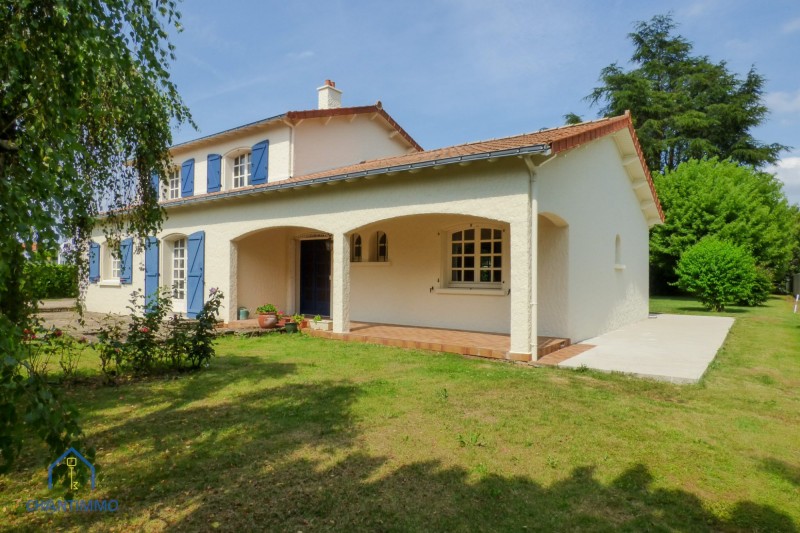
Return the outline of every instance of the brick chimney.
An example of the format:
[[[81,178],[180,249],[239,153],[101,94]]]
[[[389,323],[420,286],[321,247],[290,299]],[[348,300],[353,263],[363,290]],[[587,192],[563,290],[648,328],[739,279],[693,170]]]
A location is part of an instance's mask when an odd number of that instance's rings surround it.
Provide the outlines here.
[[[318,88],[318,109],[332,109],[341,107],[341,99],[342,91],[335,88],[335,82],[326,79],[323,86]]]

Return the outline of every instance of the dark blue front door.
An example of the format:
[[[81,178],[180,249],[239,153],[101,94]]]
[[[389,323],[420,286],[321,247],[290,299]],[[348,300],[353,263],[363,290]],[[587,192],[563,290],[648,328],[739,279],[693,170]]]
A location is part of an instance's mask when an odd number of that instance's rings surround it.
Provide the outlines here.
[[[301,241],[300,258],[300,312],[305,315],[318,315],[326,317],[330,315],[330,291],[331,257],[326,245],[330,241],[322,240],[307,240]]]

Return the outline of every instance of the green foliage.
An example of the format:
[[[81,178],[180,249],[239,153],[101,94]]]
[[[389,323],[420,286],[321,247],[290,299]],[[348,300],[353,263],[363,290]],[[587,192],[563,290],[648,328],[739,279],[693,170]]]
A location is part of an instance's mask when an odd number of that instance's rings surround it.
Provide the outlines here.
[[[222,292],[214,288],[210,290],[208,298],[195,320],[186,320],[175,314],[168,320],[165,319],[172,309],[171,290],[163,287],[150,305],[143,292],[135,291],[131,294],[129,309],[131,313],[126,333],[115,316],[108,316],[99,330],[97,347],[101,363],[101,371],[108,382],[113,382],[116,377],[124,373],[146,374],[199,368],[207,365],[214,355],[215,327],[223,296]]]
[[[725,62],[712,63],[707,56],[692,56],[692,44],[680,35],[675,35],[676,24],[670,15],[656,15],[648,22],[639,22],[629,37],[634,46],[632,61],[637,67],[627,72],[615,62],[604,68],[600,76],[601,84],[586,98],[594,105],[601,105],[601,113],[607,116],[620,115],[629,109],[645,156],[652,171],[672,170],[685,161],[707,157],[719,157],[758,167],[775,162],[786,147],[779,144],[765,144],[754,139],[750,131],[765,121],[768,111],[762,100],[765,79],[752,68],[743,80],[729,71]]]
[[[22,330],[28,327],[41,287],[26,273],[25,264],[48,256],[62,237],[72,238],[71,257],[85,280],[87,241],[99,212],[106,211],[103,222],[110,243],[118,241],[123,231],[141,239],[159,229],[162,213],[149,179],[154,172],[166,181],[172,126],[192,120],[167,72],[174,48],[168,43],[168,26],[180,29],[175,1],[111,0],[100,2],[85,0],[35,1],[9,0],[0,11],[0,191],[0,347],[0,452],[4,463],[9,465],[22,445],[22,419],[50,445],[50,459],[59,456],[80,433],[72,413],[55,395],[42,380],[21,377]]]
[[[256,312],[260,314],[273,313],[277,313],[277,308],[272,304],[268,303],[261,306],[257,307]]]
[[[725,306],[745,300],[752,296],[757,274],[755,262],[752,256],[743,248],[714,237],[706,237],[682,254],[676,270],[678,278],[677,285],[683,290],[697,297],[705,308],[716,311],[724,311]]]
[[[654,278],[654,288],[658,290],[675,281],[674,270],[681,255],[705,236],[712,235],[748,249],[759,266],[763,268],[772,280],[781,280],[787,274],[794,250],[799,242],[792,237],[796,222],[795,216],[782,190],[782,184],[775,177],[731,162],[713,159],[701,161],[694,160],[682,164],[674,171],[654,175],[654,182],[665,213],[665,223],[654,227],[651,231],[650,248],[651,268]]]
[[[23,278],[26,284],[30,285],[31,296],[38,300],[50,298],[65,298],[78,296],[78,270],[75,264],[58,264],[50,262],[30,261],[25,264],[23,271]]]

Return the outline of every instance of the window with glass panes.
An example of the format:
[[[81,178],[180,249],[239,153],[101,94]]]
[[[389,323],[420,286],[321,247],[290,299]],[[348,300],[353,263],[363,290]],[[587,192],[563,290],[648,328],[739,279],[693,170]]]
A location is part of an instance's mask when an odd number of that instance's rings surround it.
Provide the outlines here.
[[[172,271],[173,291],[173,298],[176,300],[185,300],[186,264],[186,239],[180,239],[173,242],[173,267]]]
[[[468,286],[499,287],[502,281],[502,250],[503,232],[499,229],[484,227],[473,227],[452,232],[450,240],[450,267],[449,286]]]
[[[170,171],[169,176],[168,199],[175,199],[180,197],[180,170],[176,168]]]
[[[251,169],[251,153],[247,153],[238,156],[233,159],[233,188],[243,187],[249,184]]]
[[[113,279],[120,278],[121,276],[121,259],[112,252],[110,261],[111,269],[110,277]]]

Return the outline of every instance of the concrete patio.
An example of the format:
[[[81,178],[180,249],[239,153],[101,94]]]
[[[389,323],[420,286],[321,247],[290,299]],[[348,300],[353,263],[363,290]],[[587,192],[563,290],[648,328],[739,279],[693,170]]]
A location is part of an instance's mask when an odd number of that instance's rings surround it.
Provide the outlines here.
[[[657,314],[638,322],[585,341],[573,346],[594,345],[590,349],[557,363],[559,367],[572,368],[586,367],[595,370],[624,373],[642,377],[682,384],[698,382],[722,345],[733,323],[734,318],[682,315]]]

